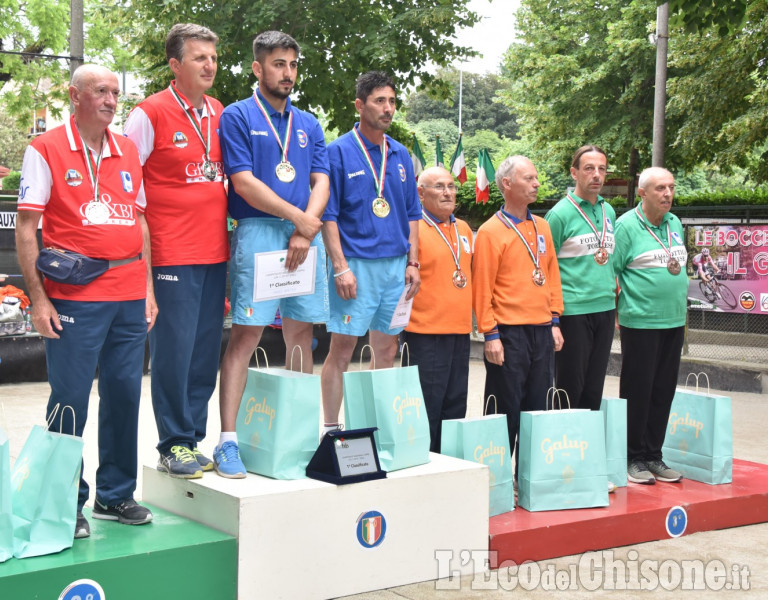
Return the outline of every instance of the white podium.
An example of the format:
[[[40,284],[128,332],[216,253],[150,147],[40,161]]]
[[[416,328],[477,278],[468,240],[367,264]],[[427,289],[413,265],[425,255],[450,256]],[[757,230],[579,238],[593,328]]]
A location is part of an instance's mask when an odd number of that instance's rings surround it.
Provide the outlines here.
[[[387,478],[339,487],[311,479],[281,481],[250,474],[245,479],[229,480],[210,472],[198,480],[173,479],[145,465],[142,500],[233,535],[238,539],[238,597],[244,599],[326,599],[439,578],[435,551],[454,551],[449,571],[465,574],[488,567],[474,561],[461,565],[461,550],[488,550],[489,472],[486,466],[432,453],[429,464],[389,473]]]

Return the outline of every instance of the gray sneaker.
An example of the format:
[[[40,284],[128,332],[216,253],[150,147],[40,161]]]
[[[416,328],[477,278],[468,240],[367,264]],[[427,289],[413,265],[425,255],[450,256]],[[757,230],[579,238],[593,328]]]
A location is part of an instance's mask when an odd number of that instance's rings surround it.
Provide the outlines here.
[[[665,482],[678,482],[682,480],[683,476],[681,473],[670,468],[661,460],[656,460],[652,461],[648,461],[646,465],[648,469],[658,481]]]
[[[655,484],[656,480],[652,472],[649,471],[645,463],[641,461],[632,461],[628,466],[627,475],[628,481],[633,483],[650,485]]]
[[[82,539],[90,537],[90,528],[89,524],[87,520],[81,511],[78,511],[76,517],[76,523],[74,535],[74,539]]]

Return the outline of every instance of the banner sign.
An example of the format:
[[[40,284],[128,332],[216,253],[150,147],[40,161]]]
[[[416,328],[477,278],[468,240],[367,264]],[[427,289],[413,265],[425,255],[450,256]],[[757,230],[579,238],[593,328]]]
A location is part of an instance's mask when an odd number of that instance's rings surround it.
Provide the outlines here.
[[[720,225],[700,226],[686,227],[688,255],[688,273],[691,277],[688,297],[690,309],[722,312],[768,314],[768,225]],[[704,281],[710,275],[711,281]]]

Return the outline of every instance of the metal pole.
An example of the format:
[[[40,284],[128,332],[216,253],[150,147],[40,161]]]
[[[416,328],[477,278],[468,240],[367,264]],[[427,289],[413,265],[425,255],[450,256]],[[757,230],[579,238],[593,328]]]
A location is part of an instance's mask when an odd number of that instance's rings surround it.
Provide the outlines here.
[[[667,2],[657,7],[656,59],[654,110],[652,155],[652,166],[664,167],[665,138],[665,116],[668,40],[669,35],[668,28],[669,6]]]
[[[83,7],[83,0],[70,0],[70,53],[71,57],[70,62],[70,81],[75,70],[83,63],[84,50]],[[70,104],[70,112],[74,112],[74,107]]]
[[[460,69],[460,78],[459,101],[459,107],[458,124],[458,128],[460,137],[462,133],[462,112],[463,90],[463,70]]]

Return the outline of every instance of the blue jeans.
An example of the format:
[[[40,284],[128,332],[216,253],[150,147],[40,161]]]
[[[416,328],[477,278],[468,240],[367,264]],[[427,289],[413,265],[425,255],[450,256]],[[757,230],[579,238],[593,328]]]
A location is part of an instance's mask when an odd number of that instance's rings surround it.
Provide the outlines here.
[[[138,415],[147,325],[145,318],[145,300],[97,302],[72,301],[51,299],[63,326],[59,339],[45,339],[48,376],[51,392],[46,413],[50,415],[56,404],[73,407],[75,415],[74,425],[70,411],[65,411],[49,426],[52,431],[74,432],[81,437],[87,418],[90,392],[98,366],[99,416],[99,466],[96,473],[96,499],[104,505],[113,505],[132,497],[136,487]],[[89,495],[89,487],[81,475],[77,510],[82,509]]]

